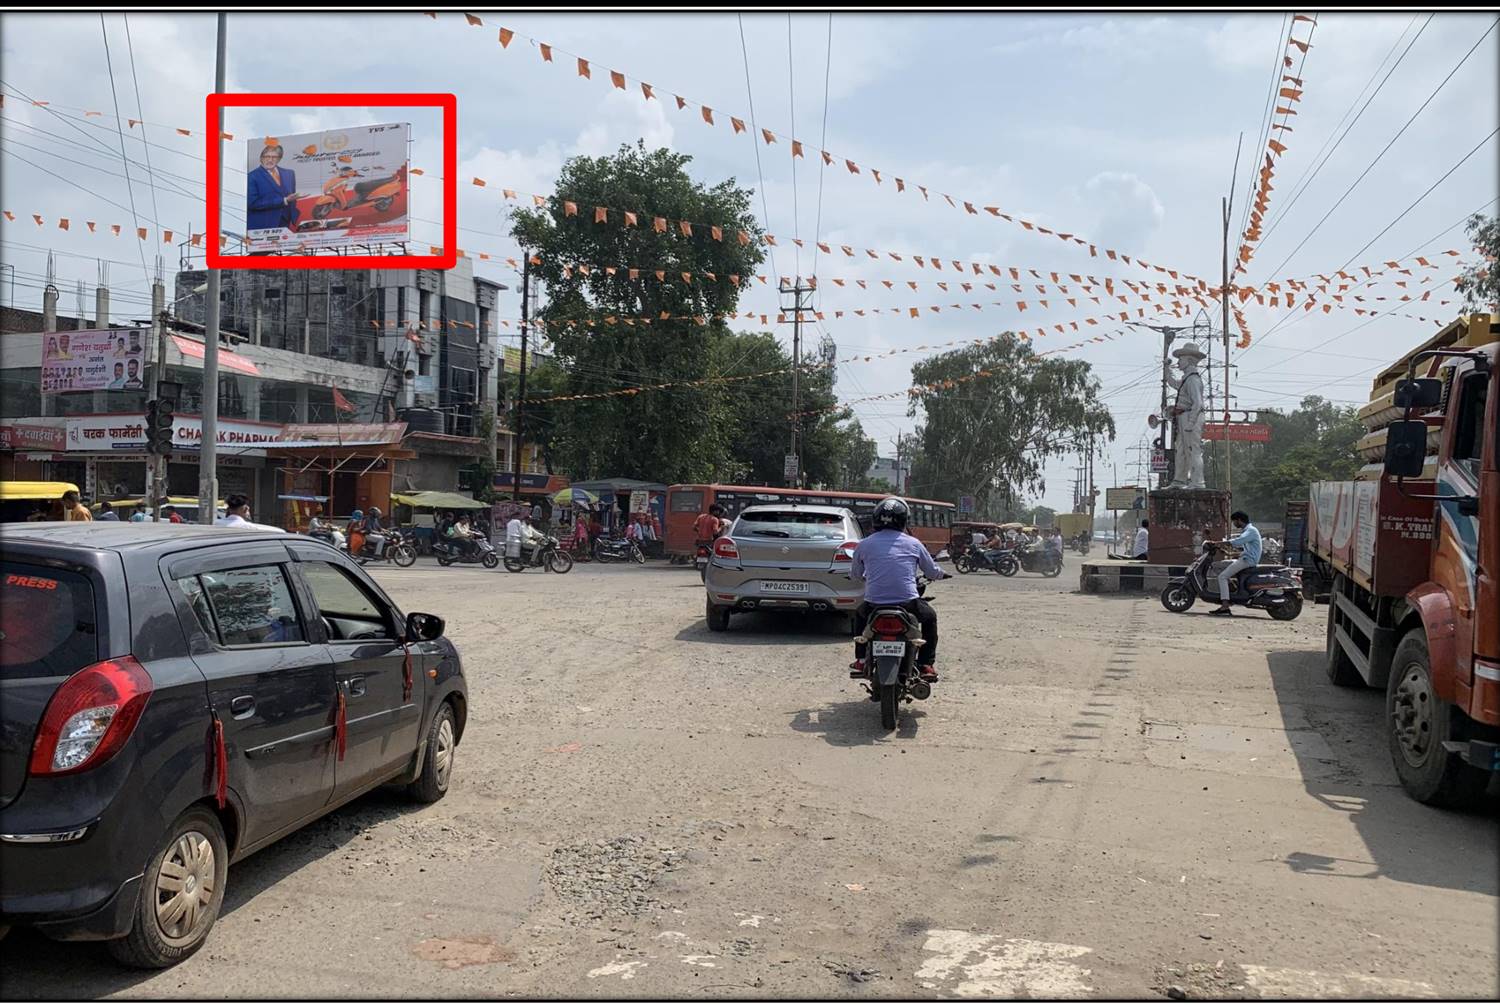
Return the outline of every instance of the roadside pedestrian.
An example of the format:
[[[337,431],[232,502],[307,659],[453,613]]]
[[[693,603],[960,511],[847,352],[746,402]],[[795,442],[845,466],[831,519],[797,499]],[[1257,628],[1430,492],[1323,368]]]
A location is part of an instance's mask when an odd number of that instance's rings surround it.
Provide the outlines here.
[[[93,518],[87,507],[83,506],[80,500],[79,493],[73,490],[67,490],[61,497],[63,512],[62,519],[66,522],[92,522]]]

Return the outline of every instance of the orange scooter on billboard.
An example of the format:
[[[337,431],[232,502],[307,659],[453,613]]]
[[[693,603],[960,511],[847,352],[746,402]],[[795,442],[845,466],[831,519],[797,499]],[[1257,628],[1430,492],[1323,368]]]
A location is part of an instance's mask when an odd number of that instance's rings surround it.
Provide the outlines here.
[[[323,185],[323,193],[314,204],[311,212],[315,219],[324,220],[335,212],[346,212],[369,204],[378,214],[387,212],[404,190],[406,170],[404,165],[394,175],[378,176],[366,181],[358,181],[364,175],[353,166],[344,166]]]

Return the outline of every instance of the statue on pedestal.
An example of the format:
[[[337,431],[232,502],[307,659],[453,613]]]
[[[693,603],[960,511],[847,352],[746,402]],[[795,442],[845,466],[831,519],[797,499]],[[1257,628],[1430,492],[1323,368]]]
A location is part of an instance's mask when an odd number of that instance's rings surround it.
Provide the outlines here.
[[[1171,414],[1174,428],[1173,446],[1175,451],[1174,479],[1168,488],[1205,489],[1203,451],[1203,439],[1206,405],[1203,380],[1198,368],[1199,362],[1205,358],[1205,353],[1190,342],[1172,353],[1181,372],[1180,377],[1167,373],[1167,383],[1178,392]]]

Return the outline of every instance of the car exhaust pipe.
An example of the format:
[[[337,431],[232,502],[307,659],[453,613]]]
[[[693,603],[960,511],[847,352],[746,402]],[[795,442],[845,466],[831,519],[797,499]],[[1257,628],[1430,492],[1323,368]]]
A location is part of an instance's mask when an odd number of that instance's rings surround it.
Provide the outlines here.
[[[916,680],[911,683],[908,688],[909,694],[917,700],[925,700],[929,698],[931,693],[930,685],[926,682],[921,680]]]

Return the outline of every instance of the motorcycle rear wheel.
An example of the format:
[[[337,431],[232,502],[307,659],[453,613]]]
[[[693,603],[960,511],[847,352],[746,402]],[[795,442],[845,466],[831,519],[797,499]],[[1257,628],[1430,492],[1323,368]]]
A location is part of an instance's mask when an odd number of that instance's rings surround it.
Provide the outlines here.
[[[512,573],[519,573],[524,571],[527,567],[525,561],[518,557],[514,557],[506,556],[503,561],[506,571]]]
[[[391,548],[390,558],[395,565],[402,568],[407,568],[414,564],[416,557],[415,549],[410,545],[404,543]]]
[[[1293,621],[1300,615],[1303,605],[1302,597],[1298,594],[1288,593],[1282,603],[1270,606],[1267,610],[1272,618],[1279,621]]]
[[[1048,578],[1055,578],[1061,574],[1062,570],[1062,563],[1058,562],[1047,569],[1043,571],[1043,575]]]
[[[883,728],[887,730],[895,730],[897,722],[900,694],[900,684],[880,685],[881,723]]]

